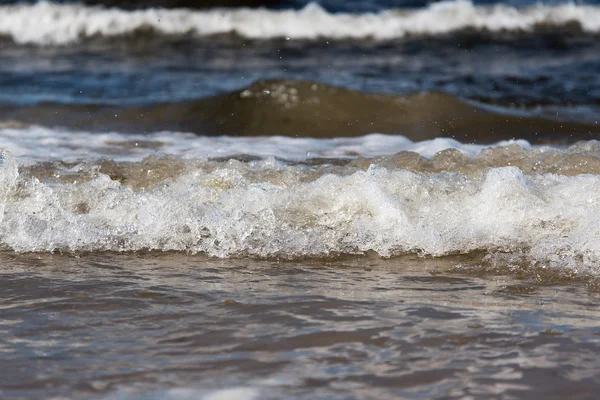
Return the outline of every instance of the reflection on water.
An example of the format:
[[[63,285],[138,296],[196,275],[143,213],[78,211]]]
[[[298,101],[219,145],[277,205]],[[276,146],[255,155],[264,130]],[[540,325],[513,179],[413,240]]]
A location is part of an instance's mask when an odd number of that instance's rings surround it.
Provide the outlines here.
[[[0,255],[0,371],[0,398],[50,398],[54,397],[115,399],[170,398],[184,399],[201,398],[340,398],[592,398],[600,386],[596,371],[600,364],[595,355],[600,346],[599,297],[582,282],[565,281],[552,285],[490,273],[471,274],[451,268],[463,260],[404,258],[387,260],[358,258],[328,262],[290,262],[235,260],[219,261],[175,254],[155,255],[92,254],[78,258],[56,255]]]

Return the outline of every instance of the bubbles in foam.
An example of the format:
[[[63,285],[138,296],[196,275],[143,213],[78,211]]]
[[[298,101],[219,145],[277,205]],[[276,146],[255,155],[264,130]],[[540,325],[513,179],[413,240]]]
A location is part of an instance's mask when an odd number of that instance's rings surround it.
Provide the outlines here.
[[[18,175],[17,164],[13,156],[8,152],[4,151],[0,151],[0,223],[2,220],[6,201],[10,195],[16,182]]]
[[[458,0],[435,3],[426,8],[412,11],[391,10],[375,14],[330,14],[314,2],[301,10],[272,11],[263,9],[251,10],[213,10],[203,11],[150,9],[129,11],[43,1],[33,4],[7,5],[0,7],[0,34],[8,36],[18,43],[31,43],[43,45],[60,45],[100,36],[106,37],[132,34],[137,31],[150,29],[168,35],[189,35],[204,36],[229,33],[236,33],[242,36],[255,39],[285,38],[300,39],[330,38],[334,39],[353,38],[395,39],[411,35],[441,35],[464,29],[474,29],[494,32],[507,31],[531,31],[540,26],[562,26],[576,22],[583,31],[593,33],[600,31],[600,7],[572,3],[550,6],[538,5],[524,10],[502,5],[491,7],[478,7],[467,1]]]
[[[522,254],[532,264],[596,273],[600,255],[600,202],[596,195],[600,190],[600,175],[588,174],[568,176],[545,173],[526,174],[516,166],[484,168],[480,173],[434,172],[412,172],[405,168],[375,162],[365,169],[350,166],[290,164],[272,158],[259,161],[171,160],[179,166],[151,184],[134,184],[135,180],[169,164],[169,159],[121,164],[119,168],[93,165],[62,180],[55,177],[36,179],[35,166],[23,167],[22,175],[7,196],[4,217],[0,224],[0,241],[3,246],[20,252],[43,251],[132,251],[147,250],[201,253],[216,257],[276,257],[291,258],[320,257],[371,252],[387,257],[408,253],[437,256],[480,251]]]
[[[90,140],[91,134],[32,127],[4,129],[0,143],[21,154],[17,159],[4,150],[0,159],[0,246],[17,252],[62,251],[66,252],[111,251],[176,251],[220,257],[276,257],[291,258],[322,257],[375,252],[386,258],[408,253],[435,256],[477,252],[512,255],[520,262],[595,274],[600,255],[600,204],[596,195],[600,189],[600,146],[597,141],[583,142],[564,149],[533,145],[520,141],[490,146],[466,145],[448,138],[416,143],[400,136],[372,135],[355,138],[323,139],[203,137],[169,132],[144,135],[97,134],[98,140]],[[242,155],[230,160],[229,155],[243,153],[249,148],[259,158]],[[39,137],[46,146],[33,145]]]
[[[361,156],[392,155],[401,151],[413,151],[425,157],[431,157],[436,153],[445,149],[458,149],[462,154],[475,155],[488,146],[461,143],[451,138],[438,138],[415,143],[401,135],[390,135],[374,134],[353,138],[318,139],[308,138],[295,138],[279,136],[258,137],[200,136],[191,133],[171,132],[159,132],[147,134],[97,133],[36,126],[29,127],[0,127],[0,148],[8,150],[21,160],[40,161],[106,157],[119,161],[138,161],[145,157],[166,154],[192,159],[206,157],[229,157],[241,154],[260,157],[276,157],[288,160],[304,160],[308,153],[311,158],[339,158]],[[498,142],[495,146],[516,144],[524,148],[531,148],[530,144],[524,140]]]

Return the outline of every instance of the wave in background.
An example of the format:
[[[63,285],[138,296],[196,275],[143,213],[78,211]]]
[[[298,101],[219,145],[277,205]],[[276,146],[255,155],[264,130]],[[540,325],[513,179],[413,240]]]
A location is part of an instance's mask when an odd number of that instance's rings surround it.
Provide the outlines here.
[[[185,35],[199,37],[227,34],[233,34],[252,39],[270,39],[279,38],[312,40],[317,38],[338,39],[369,39],[382,40],[397,39],[409,36],[438,36],[466,30],[493,32],[520,32],[553,31],[559,29],[596,35],[600,30],[600,6],[569,4],[559,5],[541,5],[525,8],[517,8],[505,5],[477,6],[468,1],[458,0],[432,4],[426,8],[414,10],[388,10],[377,13],[352,14],[328,12],[314,2],[299,10],[235,9],[217,9],[202,11],[194,11],[183,9],[150,9],[127,11],[120,9],[48,2],[0,6],[0,35],[7,37],[20,44],[63,45],[92,38],[126,36],[141,32],[175,36]]]
[[[537,143],[572,143],[577,140],[595,139],[600,131],[598,107],[537,107],[529,109],[513,109],[464,100],[442,93],[423,93],[408,95],[371,94],[309,81],[281,80],[262,80],[240,90],[197,100],[133,106],[58,104],[41,104],[29,106],[4,106],[0,112],[0,119],[5,124],[17,126],[36,124],[51,127],[64,127],[77,130],[108,132],[150,133],[162,130],[188,132],[205,135],[317,137],[322,138],[349,137],[375,133],[399,134],[415,141],[445,137],[478,143],[489,143],[516,138],[521,138]]]

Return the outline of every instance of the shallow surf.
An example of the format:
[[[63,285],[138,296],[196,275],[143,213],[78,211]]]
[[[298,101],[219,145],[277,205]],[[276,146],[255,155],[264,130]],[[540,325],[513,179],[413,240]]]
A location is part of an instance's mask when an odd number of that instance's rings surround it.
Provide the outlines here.
[[[422,4],[418,0],[324,1],[319,4],[290,0],[270,9],[162,9],[137,6],[132,10],[49,1],[0,5],[0,398],[13,399],[385,399],[390,398],[475,399],[594,398],[600,387],[598,376],[600,261],[600,108],[598,4],[584,3],[475,2],[457,1]]]
[[[87,149],[82,143],[67,162],[68,147],[54,142],[53,149],[62,152],[52,162],[45,153],[20,164],[10,152],[3,152],[0,181],[3,189],[0,243],[8,250],[23,252],[176,251],[225,258],[240,257],[298,259],[323,258],[374,253],[386,258],[413,253],[428,257],[483,252],[499,262],[560,269],[582,275],[595,275],[600,251],[597,228],[600,155],[597,142],[585,142],[566,148],[531,145],[524,141],[493,146],[465,145],[448,139],[416,143],[402,137],[378,135],[343,140],[259,138],[249,142],[243,138],[206,138],[163,134],[141,149],[132,142],[118,142],[125,136],[105,135],[107,147],[97,140]],[[182,153],[160,157],[160,137],[168,139],[163,150]],[[290,158],[266,156],[271,145]],[[125,152],[124,160],[107,159],[116,149]],[[241,151],[250,144],[260,150],[255,155]],[[78,137],[71,131],[68,143]],[[231,154],[220,154],[224,145]],[[86,160],[75,157],[86,151]],[[372,156],[383,151],[387,156]],[[20,138],[15,145],[27,143]]]
[[[533,275],[526,277],[504,273],[473,275],[452,272],[452,265],[461,259],[356,259],[334,262],[290,262],[238,260],[212,260],[175,254],[116,255],[95,253],[80,257],[53,255],[0,255],[3,266],[0,279],[3,341],[1,346],[0,365],[4,372],[0,387],[3,398],[177,399],[242,399],[451,398],[593,398],[598,387],[596,350],[600,344],[597,293],[578,280],[541,281]]]

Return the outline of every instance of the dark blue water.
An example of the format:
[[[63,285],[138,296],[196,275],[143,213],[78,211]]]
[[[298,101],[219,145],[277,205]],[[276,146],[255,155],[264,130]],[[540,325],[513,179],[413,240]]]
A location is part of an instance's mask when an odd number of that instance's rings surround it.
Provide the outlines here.
[[[214,37],[168,36],[146,31],[115,38],[96,37],[65,45],[18,44],[6,37],[0,41],[0,104],[24,105],[41,103],[130,105],[159,103],[198,99],[241,88],[264,78],[287,78],[322,82],[362,91],[398,94],[439,91],[463,98],[521,107],[534,107],[538,105],[600,105],[600,36],[569,25],[543,28],[530,32],[494,32],[465,30],[431,37],[410,37],[388,40],[354,40],[319,38],[308,40],[258,40],[226,35]],[[430,3],[419,0],[400,0],[354,1],[325,0],[317,2],[330,12],[374,12],[389,8],[410,9],[426,7]],[[524,7],[534,4],[566,4],[553,1],[500,1],[476,0],[475,5],[503,4]],[[281,8],[303,8],[307,0],[285,0],[276,5]],[[597,0],[576,3],[599,4]]]
[[[245,86],[256,80],[266,78],[289,78],[318,81],[364,91],[404,94],[425,91],[442,91],[462,97],[508,104],[595,104],[600,102],[600,43],[593,38],[574,39],[554,37],[530,38],[528,42],[488,41],[479,37],[468,36],[460,38],[381,43],[365,42],[286,42],[192,41],[178,40],[155,43],[124,42],[117,46],[90,44],[53,48],[8,45],[0,47],[0,102],[26,104],[42,102],[132,104],[175,101],[205,97]]]

